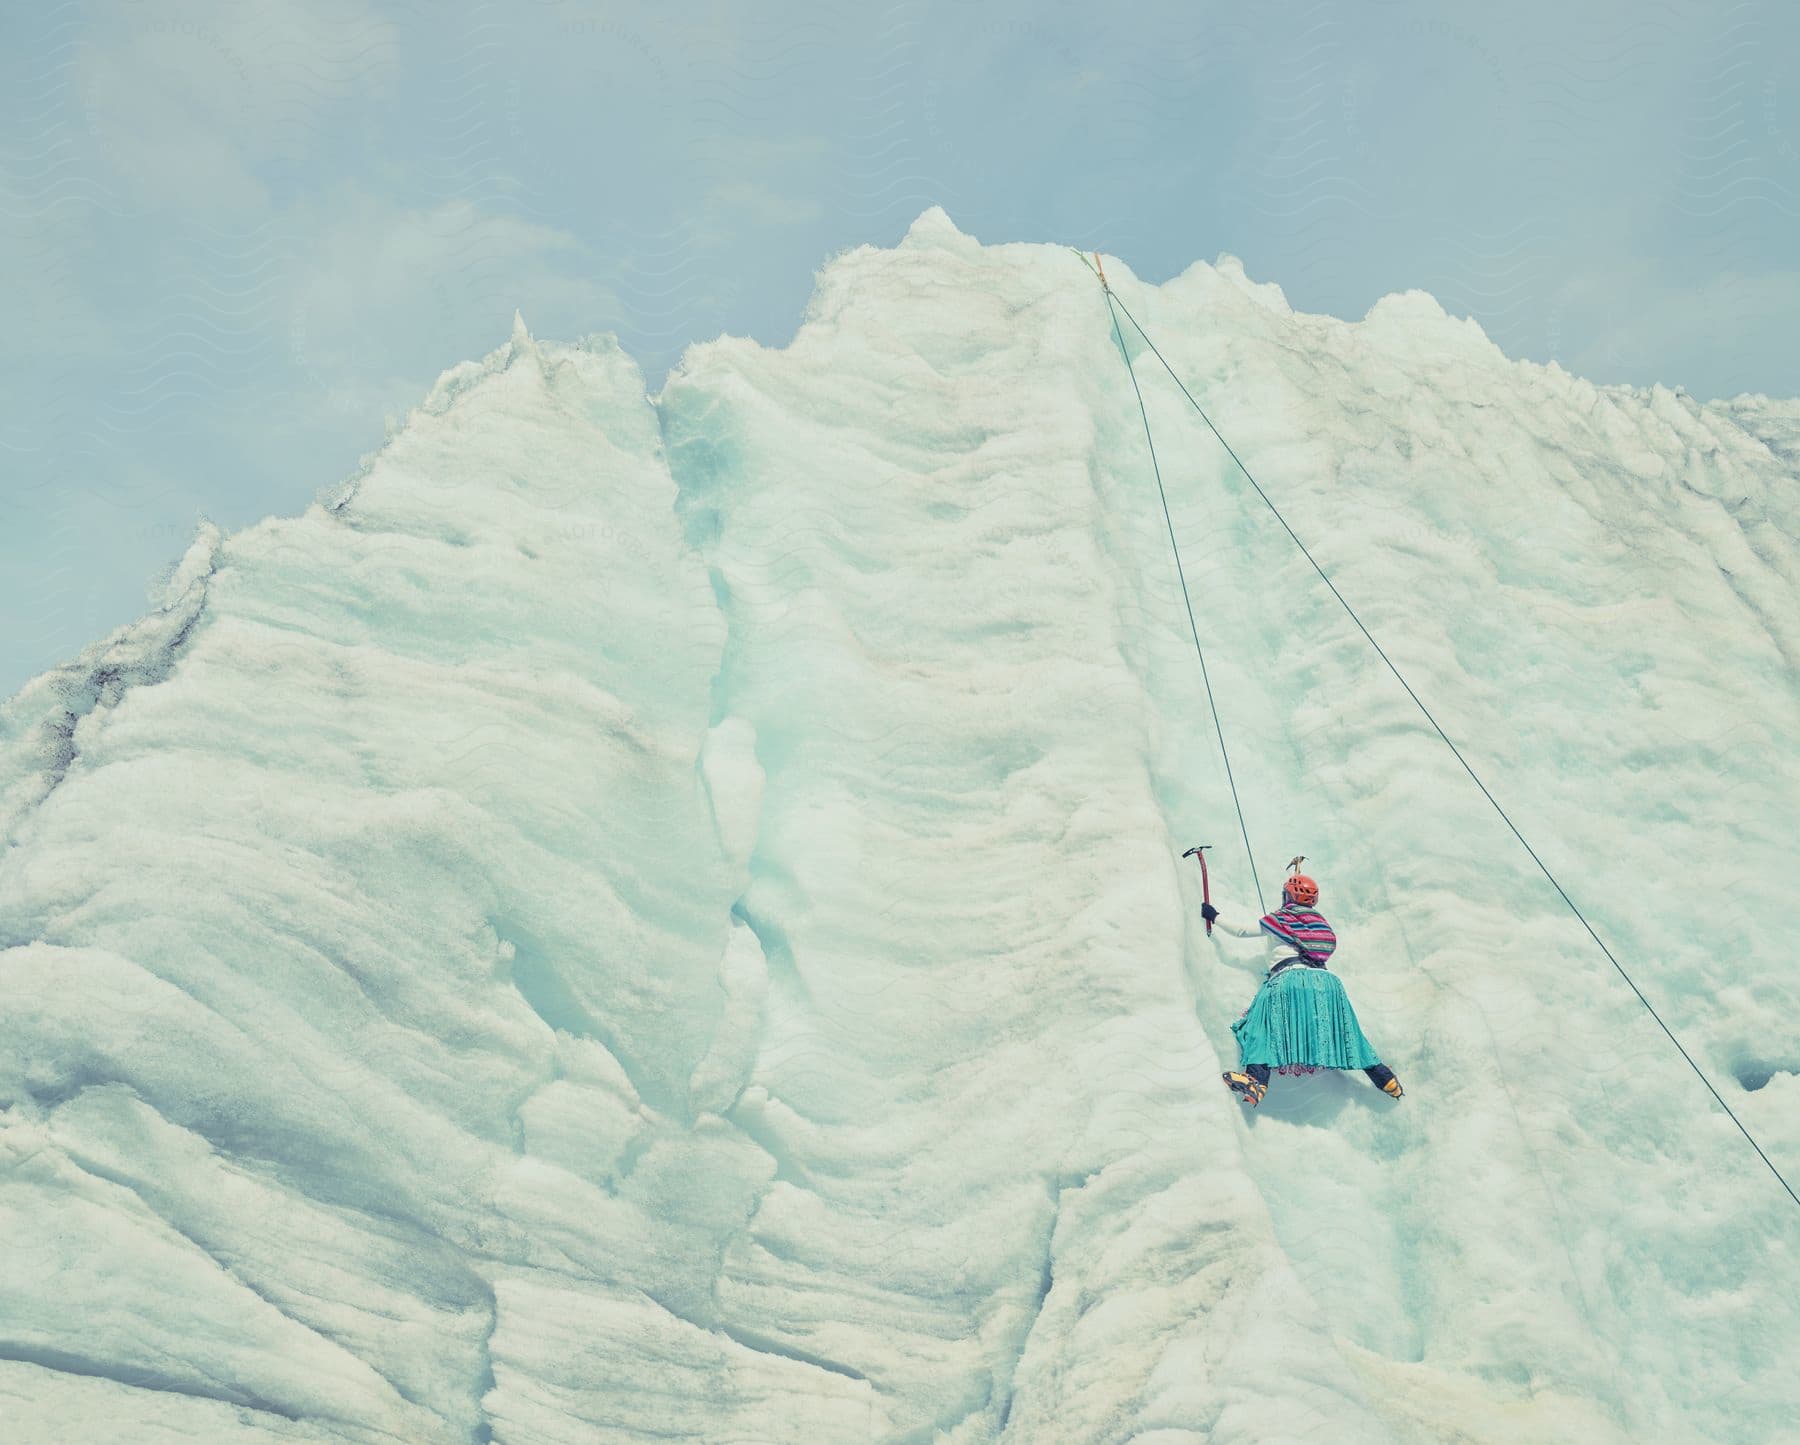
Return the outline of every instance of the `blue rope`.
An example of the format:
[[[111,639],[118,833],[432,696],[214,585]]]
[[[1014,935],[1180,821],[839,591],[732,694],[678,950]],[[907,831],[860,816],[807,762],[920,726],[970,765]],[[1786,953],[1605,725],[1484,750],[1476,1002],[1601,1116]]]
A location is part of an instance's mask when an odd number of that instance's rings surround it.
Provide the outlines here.
[[[1243,811],[1231,766],[1222,725],[1211,685],[1169,508],[1145,405],[1123,338],[1117,315],[1112,313],[1113,331],[1138,403],[1182,593],[1209,703],[1256,893],[1260,912],[1266,911]],[[1114,299],[1109,285],[1105,287],[1110,311]]]

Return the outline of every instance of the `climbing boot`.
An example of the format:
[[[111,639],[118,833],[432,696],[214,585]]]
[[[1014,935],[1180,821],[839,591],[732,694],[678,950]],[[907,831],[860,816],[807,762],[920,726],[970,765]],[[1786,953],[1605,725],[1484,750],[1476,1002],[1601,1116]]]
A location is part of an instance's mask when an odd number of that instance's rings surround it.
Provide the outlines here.
[[[1221,1075],[1228,1087],[1247,1107],[1255,1107],[1261,1102],[1266,1092],[1266,1084],[1243,1072],[1232,1071]]]

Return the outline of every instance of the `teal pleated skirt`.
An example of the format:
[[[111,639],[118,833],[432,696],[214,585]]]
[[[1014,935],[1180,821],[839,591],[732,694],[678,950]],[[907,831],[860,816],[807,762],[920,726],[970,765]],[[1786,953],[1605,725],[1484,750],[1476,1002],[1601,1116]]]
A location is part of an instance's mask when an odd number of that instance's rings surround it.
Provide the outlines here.
[[[1238,1042],[1242,1065],[1261,1064],[1274,1068],[1290,1066],[1342,1069],[1364,1069],[1380,1062],[1380,1056],[1363,1033],[1340,980],[1327,969],[1292,965],[1263,982],[1246,1013],[1231,1027]]]

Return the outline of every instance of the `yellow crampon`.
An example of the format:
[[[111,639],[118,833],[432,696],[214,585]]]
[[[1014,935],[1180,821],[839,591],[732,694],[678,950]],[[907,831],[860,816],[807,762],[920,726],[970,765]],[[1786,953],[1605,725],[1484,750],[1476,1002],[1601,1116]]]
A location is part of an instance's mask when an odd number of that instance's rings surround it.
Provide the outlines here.
[[[1266,1085],[1249,1075],[1241,1072],[1233,1071],[1221,1075],[1227,1085],[1241,1100],[1247,1106],[1254,1107],[1260,1103],[1266,1092]]]

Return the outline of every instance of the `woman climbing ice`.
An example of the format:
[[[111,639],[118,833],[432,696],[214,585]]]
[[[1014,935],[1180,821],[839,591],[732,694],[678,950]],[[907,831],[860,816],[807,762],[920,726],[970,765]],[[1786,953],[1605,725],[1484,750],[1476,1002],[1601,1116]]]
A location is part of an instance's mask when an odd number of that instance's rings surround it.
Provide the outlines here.
[[[1325,966],[1336,945],[1336,936],[1316,906],[1320,892],[1316,881],[1297,870],[1303,858],[1294,859],[1284,885],[1283,906],[1253,926],[1233,925],[1209,901],[1201,907],[1206,922],[1240,938],[1264,938],[1272,954],[1267,974],[1249,1008],[1232,1027],[1240,1049],[1240,1068],[1222,1075],[1226,1084],[1248,1106],[1255,1107],[1263,1099],[1272,1069],[1361,1068],[1376,1085],[1396,1100],[1404,1095],[1398,1080],[1384,1064],[1362,1031],[1341,982]]]

